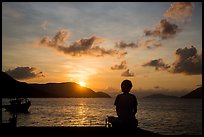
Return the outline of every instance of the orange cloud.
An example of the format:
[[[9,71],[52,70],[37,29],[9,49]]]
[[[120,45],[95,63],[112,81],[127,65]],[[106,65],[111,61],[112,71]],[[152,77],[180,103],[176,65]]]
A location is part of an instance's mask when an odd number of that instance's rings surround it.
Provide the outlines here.
[[[165,16],[169,19],[185,23],[191,21],[191,17],[193,13],[193,3],[191,2],[175,2],[173,3],[172,3],[170,7],[164,14],[164,16]]]

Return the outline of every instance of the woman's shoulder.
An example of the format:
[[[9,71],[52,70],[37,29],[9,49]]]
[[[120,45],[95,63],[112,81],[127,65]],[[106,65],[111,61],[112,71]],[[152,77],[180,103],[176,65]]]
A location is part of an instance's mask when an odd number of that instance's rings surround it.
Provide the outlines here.
[[[136,97],[135,95],[130,93],[129,95],[133,97],[133,98],[137,98]]]
[[[115,97],[118,98],[116,97],[120,97],[124,94],[119,94]]]

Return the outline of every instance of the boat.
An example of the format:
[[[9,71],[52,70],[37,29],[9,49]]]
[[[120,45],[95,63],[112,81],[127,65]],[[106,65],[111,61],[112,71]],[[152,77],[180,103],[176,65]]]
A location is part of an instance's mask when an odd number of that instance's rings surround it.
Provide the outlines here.
[[[20,113],[18,112],[23,113],[27,113],[29,108],[31,105],[31,101],[29,99],[25,98],[14,98],[16,99],[11,99],[9,102],[11,103],[8,105],[3,105],[2,107],[4,108],[8,111],[14,113],[14,112],[16,113]]]

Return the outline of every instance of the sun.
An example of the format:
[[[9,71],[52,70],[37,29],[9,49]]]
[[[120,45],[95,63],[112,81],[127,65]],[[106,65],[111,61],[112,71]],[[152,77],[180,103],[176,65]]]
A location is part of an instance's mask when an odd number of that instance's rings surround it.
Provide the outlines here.
[[[81,81],[80,83],[79,81],[79,85],[83,87],[87,86],[86,85],[86,83]]]

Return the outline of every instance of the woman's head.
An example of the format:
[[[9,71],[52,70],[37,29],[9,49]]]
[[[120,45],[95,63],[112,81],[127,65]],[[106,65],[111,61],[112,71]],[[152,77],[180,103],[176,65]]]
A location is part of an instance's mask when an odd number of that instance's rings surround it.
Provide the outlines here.
[[[130,91],[132,87],[132,82],[129,80],[124,80],[121,84],[121,86],[122,92],[126,93],[130,92]]]

